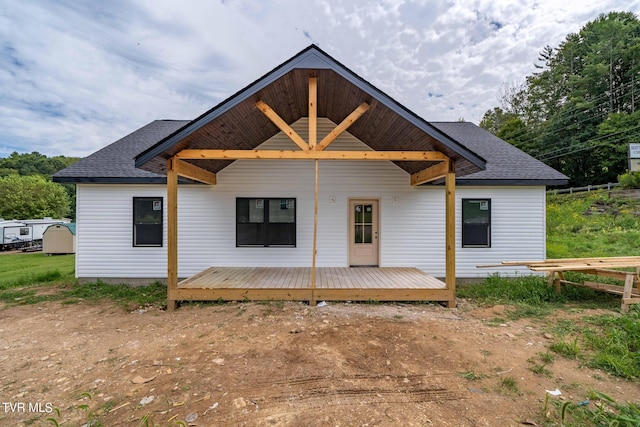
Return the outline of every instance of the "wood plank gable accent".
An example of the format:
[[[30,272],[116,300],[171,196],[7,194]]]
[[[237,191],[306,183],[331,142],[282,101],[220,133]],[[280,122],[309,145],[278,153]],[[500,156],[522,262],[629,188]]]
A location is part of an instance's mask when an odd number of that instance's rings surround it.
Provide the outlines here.
[[[288,125],[303,117],[312,117],[315,104],[315,117],[325,117],[335,123],[350,123],[349,132],[376,151],[439,151],[455,161],[457,175],[461,176],[481,170],[485,166],[483,159],[407,109],[336,61],[316,46],[310,46],[291,59],[221,103],[201,116],[136,157],[136,166],[152,172],[164,174],[166,170],[166,160],[184,149],[230,149],[251,150],[282,130],[255,105],[259,101],[265,103]],[[410,174],[426,169],[431,164],[399,161],[396,164]],[[196,164],[215,174],[228,165],[230,161],[219,160]],[[370,106],[366,113],[352,123],[350,117],[364,101]],[[314,79],[316,90],[316,103],[310,102],[309,77]]]

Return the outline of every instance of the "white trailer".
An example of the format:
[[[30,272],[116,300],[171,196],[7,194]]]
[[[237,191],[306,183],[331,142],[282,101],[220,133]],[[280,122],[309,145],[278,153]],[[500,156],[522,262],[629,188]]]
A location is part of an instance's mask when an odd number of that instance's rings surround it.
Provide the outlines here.
[[[33,228],[31,225],[18,221],[8,221],[0,220],[0,251],[6,250],[19,249],[30,245],[33,240]]]
[[[44,233],[47,228],[52,225],[70,223],[70,219],[54,219],[50,217],[46,217],[41,219],[21,220],[20,221],[32,227],[33,231],[32,239],[38,243],[42,241]]]

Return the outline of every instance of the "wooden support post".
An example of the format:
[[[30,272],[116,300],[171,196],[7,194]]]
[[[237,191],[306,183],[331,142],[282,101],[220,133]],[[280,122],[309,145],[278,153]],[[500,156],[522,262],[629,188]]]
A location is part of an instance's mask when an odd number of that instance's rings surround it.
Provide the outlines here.
[[[631,301],[633,286],[635,277],[635,273],[631,273],[626,275],[624,289],[622,298],[621,311],[625,313],[629,311],[629,304]]]
[[[177,235],[178,195],[178,176],[173,166],[173,159],[169,159],[167,167],[167,231],[168,229],[167,241],[167,311],[174,311],[177,307],[177,302],[172,295],[177,288],[178,282],[178,250]]]
[[[550,270],[546,272],[547,278],[547,282],[549,286],[553,286],[556,292],[556,293],[560,294],[561,292],[561,288],[560,277],[556,278],[556,275],[562,274],[561,273],[554,270]]]
[[[312,307],[316,305],[315,296],[316,274],[317,241],[318,215],[318,183],[319,177],[318,164],[318,160],[315,160],[315,184],[314,211],[314,218],[313,241],[312,268],[311,275],[311,299],[309,303]]]
[[[308,116],[309,124],[309,132],[308,145],[310,150],[315,150],[317,143],[317,77],[309,77],[309,84]]]
[[[556,293],[560,294],[561,292],[561,280],[565,280],[563,271],[558,271],[553,273],[554,280],[553,282]],[[557,278],[555,278],[555,277],[557,273]]]
[[[449,170],[445,178],[445,214],[446,252],[445,254],[446,258],[445,281],[449,294],[449,299],[446,304],[450,308],[456,307],[456,247],[455,224],[455,190],[456,184],[455,167],[453,161],[449,161]]]

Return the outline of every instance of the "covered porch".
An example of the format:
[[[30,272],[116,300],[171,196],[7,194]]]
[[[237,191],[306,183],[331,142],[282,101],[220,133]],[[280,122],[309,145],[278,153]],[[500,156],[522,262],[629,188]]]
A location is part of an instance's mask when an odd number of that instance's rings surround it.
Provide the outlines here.
[[[314,272],[311,267],[211,267],[178,283],[177,287],[168,289],[171,300],[291,300],[316,302],[322,300],[331,301],[450,301],[455,298],[455,288],[448,288],[444,282],[416,268],[406,267],[317,267]]]
[[[173,310],[179,300],[197,300],[280,299],[287,300],[419,300],[446,301],[449,307],[455,307],[455,246],[455,199],[456,177],[483,170],[485,161],[359,77],[313,45],[200,117],[136,157],[136,167],[167,176],[167,258],[168,308]],[[306,266],[291,267],[276,267],[250,268],[212,267],[183,281],[178,281],[178,177],[212,186],[218,186],[219,173],[236,161],[262,163],[271,161],[304,162],[314,168],[315,182],[307,184],[303,199],[313,202],[313,209],[298,221],[310,230],[304,250],[309,254]],[[378,256],[372,263],[354,263],[350,253],[342,259],[340,267],[318,267],[327,261],[318,261],[319,183],[319,162],[339,163],[374,162],[393,163],[407,174],[406,186],[414,188],[430,182],[443,190],[444,217],[436,223],[444,236],[442,249],[445,278],[444,283],[415,268],[386,268]],[[288,139],[286,147],[265,148],[262,144],[278,133]],[[373,223],[367,236],[354,244],[378,244],[378,232]],[[379,196],[353,192],[346,197],[349,201],[364,198],[377,204]],[[268,182],[269,175],[265,167],[251,174],[258,181]],[[335,143],[347,132],[362,145]],[[318,127],[321,120],[327,120],[334,125],[326,134],[320,134]],[[301,118],[305,118],[307,125],[302,134],[291,127]],[[359,182],[374,180],[378,175],[372,171],[368,176],[358,177]],[[236,265],[245,261],[243,257],[229,262]],[[291,247],[299,248],[297,241],[288,241]],[[363,264],[376,266],[370,268],[352,267]],[[290,183],[299,178],[292,174]],[[380,247],[371,251],[379,255]],[[236,236],[235,247],[241,246]],[[408,250],[398,246],[397,252]],[[214,265],[217,261],[212,258],[208,261]]]

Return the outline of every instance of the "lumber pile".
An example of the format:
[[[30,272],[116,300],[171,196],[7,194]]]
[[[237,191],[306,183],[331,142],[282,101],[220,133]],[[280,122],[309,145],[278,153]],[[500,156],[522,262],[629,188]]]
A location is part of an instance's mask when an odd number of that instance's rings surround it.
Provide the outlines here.
[[[577,258],[549,259],[539,261],[504,261],[496,265],[478,265],[477,268],[520,266],[525,266],[531,270],[546,273],[550,284],[553,284],[557,292],[561,291],[561,284],[568,284],[586,287],[622,296],[621,311],[628,311],[630,304],[640,304],[640,256],[622,257]],[[593,281],[585,281],[581,283],[567,280],[564,274],[571,271],[612,278],[624,282],[624,286],[601,283]]]

